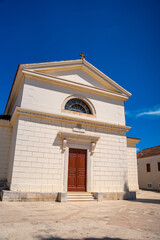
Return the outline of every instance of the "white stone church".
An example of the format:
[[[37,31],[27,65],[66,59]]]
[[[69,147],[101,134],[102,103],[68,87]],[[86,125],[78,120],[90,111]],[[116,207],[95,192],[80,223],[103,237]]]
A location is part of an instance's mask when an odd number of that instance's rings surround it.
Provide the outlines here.
[[[62,61],[19,65],[16,74],[6,107],[4,115],[0,115],[0,169],[1,197],[3,201],[37,201],[41,200],[45,201],[50,200],[67,201],[67,197],[72,200],[77,193],[81,200],[90,199],[90,193],[94,199],[102,200],[109,199],[132,199],[136,197],[136,190],[138,190],[136,146],[140,139],[126,137],[126,133],[131,127],[126,126],[124,102],[130,98],[131,94],[126,90],[84,59],[83,54],[80,60],[76,60]]]

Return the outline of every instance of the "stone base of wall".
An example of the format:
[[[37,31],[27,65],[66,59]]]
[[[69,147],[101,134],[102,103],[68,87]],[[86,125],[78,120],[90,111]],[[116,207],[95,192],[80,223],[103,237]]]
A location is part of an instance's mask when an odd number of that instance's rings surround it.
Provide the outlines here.
[[[0,197],[1,201],[8,202],[29,202],[46,201],[48,202],[53,201],[66,202],[67,200],[67,193],[50,193],[32,192],[18,192],[5,190],[1,190],[0,193]],[[97,193],[93,193],[96,194],[97,201],[110,200],[135,200],[136,198],[136,192],[129,192],[125,191],[127,192],[111,192]]]
[[[123,192],[104,192],[103,195],[103,200],[135,200],[136,198],[136,192],[134,191],[127,191]]]
[[[52,201],[56,201],[57,199],[58,193],[49,193],[31,192],[19,192],[3,190],[0,193],[0,197],[2,201],[7,202],[31,202],[44,201],[48,201],[48,202]]]

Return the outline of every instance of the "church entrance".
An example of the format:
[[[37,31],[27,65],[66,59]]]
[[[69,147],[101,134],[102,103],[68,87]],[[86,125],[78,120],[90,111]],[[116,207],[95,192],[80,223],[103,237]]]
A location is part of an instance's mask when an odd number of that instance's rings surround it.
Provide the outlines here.
[[[87,154],[87,150],[77,149],[70,148],[69,151],[69,158],[68,175],[68,191],[86,191],[86,164]]]

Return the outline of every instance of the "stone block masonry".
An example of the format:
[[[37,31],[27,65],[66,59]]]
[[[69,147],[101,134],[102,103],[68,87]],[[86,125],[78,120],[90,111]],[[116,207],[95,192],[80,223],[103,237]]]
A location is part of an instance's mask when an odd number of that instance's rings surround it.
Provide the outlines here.
[[[120,192],[114,193],[116,192],[111,192],[103,193],[103,200],[135,200],[136,198],[136,192],[134,191],[129,192],[127,191],[123,191],[125,192]]]
[[[7,179],[7,172],[9,156],[10,147],[11,133],[11,127],[9,125],[9,121],[4,120],[0,120],[0,183],[6,181]]]
[[[20,117],[18,121],[18,128],[16,142],[12,177],[11,190],[17,191],[38,192],[56,192],[62,189],[62,177],[63,169],[62,164],[61,141],[58,139],[56,139],[57,135],[57,126],[61,125],[58,123],[52,123],[43,119],[33,118]]]
[[[10,191],[2,190],[0,193],[0,197],[2,201],[7,202],[30,202],[45,201],[49,202],[52,201],[56,201],[57,199],[58,193],[53,193],[55,192],[50,193],[46,193],[30,192],[20,192]]]
[[[57,193],[51,192],[53,193],[37,192],[19,192],[3,190],[1,191],[0,192],[0,200],[2,200],[4,202],[31,202],[44,201],[48,202],[53,201],[63,202],[67,202],[67,193]],[[118,193],[112,192],[108,192],[106,193],[93,193],[94,197],[100,202],[104,200],[135,200],[136,198],[136,192],[116,192]]]
[[[72,133],[77,124],[72,123],[60,122],[55,120],[45,119],[38,117],[19,116],[17,123],[17,134],[15,142],[15,151],[13,160],[13,165],[12,180],[10,188],[12,191],[33,192],[64,192],[63,186],[64,174],[64,153],[62,150],[62,141],[58,135],[58,131]],[[125,185],[128,185],[127,181],[128,177],[128,172],[126,136],[124,132],[106,129],[98,127],[84,126],[85,132],[87,134],[91,134],[100,138],[97,143],[92,159],[92,167],[91,174],[92,178],[87,180],[91,181],[91,192],[123,192]],[[78,142],[73,142],[68,145],[77,148],[82,147],[86,143]],[[89,154],[91,154],[90,149],[89,150]]]

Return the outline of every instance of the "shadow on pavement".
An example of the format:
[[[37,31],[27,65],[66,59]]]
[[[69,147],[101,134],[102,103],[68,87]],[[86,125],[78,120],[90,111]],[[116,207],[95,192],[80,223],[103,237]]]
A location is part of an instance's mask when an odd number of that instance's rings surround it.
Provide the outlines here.
[[[160,204],[160,199],[142,199],[144,198],[140,199],[142,198],[138,198],[135,200],[130,200],[128,201],[136,202],[147,203],[156,204]]]

